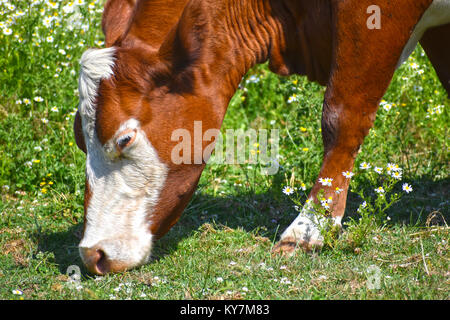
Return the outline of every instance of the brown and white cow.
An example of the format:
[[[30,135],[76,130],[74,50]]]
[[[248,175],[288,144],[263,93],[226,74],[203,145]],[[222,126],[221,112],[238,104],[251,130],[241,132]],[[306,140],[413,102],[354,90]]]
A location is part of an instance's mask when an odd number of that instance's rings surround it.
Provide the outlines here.
[[[74,127],[78,146],[86,153],[85,226],[83,237],[79,246],[82,259],[90,271],[99,274],[121,271],[146,263],[150,255],[153,241],[163,236],[176,222],[189,201],[206,163],[176,164],[171,160],[171,151],[177,143],[171,139],[173,130],[181,128],[193,131],[195,121],[201,121],[203,130],[220,129],[229,102],[244,75],[253,65],[267,61],[271,70],[281,75],[301,74],[327,87],[323,106],[322,123],[324,150],[323,164],[318,178],[333,178],[333,188],[325,187],[317,181],[309,195],[313,199],[320,189],[325,189],[325,195],[334,195],[330,213],[338,224],[344,214],[349,181],[341,173],[352,170],[357,152],[374,121],[377,109],[397,67],[405,60],[420,41],[450,95],[450,0],[186,0],[108,0],[103,19],[103,27],[108,48],[88,50],[82,57],[79,83],[80,103]],[[315,218],[305,209],[285,231],[274,250],[291,253],[298,245],[307,250],[322,245]],[[369,27],[368,20],[375,5],[381,15],[375,27]],[[337,186],[343,190],[337,197],[333,192]],[[205,148],[205,143],[192,148]]]

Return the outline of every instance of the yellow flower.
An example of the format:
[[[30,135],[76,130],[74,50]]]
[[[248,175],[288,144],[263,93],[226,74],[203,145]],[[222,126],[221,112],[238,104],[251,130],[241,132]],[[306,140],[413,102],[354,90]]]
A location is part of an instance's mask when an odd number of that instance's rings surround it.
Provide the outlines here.
[[[302,148],[302,151],[306,152],[309,151],[309,148]]]
[[[40,183],[40,186],[43,186],[47,183],[44,181]]]
[[[53,183],[54,182],[50,181],[49,180],[48,185],[53,185]]]
[[[44,195],[45,194],[47,193],[47,189],[46,188],[42,188],[41,191]]]
[[[307,130],[308,129],[304,127],[300,127],[300,129],[302,132],[306,132]]]
[[[69,142],[69,146],[73,146],[73,142]]]
[[[40,163],[40,160],[36,159],[34,159],[33,162],[36,163]]]

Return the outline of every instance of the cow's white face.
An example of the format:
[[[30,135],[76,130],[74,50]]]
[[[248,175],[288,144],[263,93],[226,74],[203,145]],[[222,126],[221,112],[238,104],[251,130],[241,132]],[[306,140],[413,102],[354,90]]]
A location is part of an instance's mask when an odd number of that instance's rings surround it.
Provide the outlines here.
[[[111,76],[114,63],[114,48],[98,50],[89,50],[82,56],[80,79],[79,83],[80,99],[79,113],[81,118],[83,136],[86,152],[86,183],[88,190],[88,201],[85,201],[85,226],[84,235],[79,245],[81,257],[90,271],[99,274],[127,269],[146,263],[150,255],[153,236],[150,229],[152,210],[156,205],[167,175],[167,167],[159,160],[157,152],[149,141],[138,120],[131,118],[123,122],[114,136],[102,145],[96,133],[95,122],[95,99],[100,81]]]

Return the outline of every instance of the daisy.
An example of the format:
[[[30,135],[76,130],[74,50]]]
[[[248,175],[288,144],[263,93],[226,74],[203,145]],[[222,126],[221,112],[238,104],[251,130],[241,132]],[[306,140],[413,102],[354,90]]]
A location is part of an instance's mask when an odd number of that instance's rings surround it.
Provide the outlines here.
[[[360,169],[367,170],[365,169],[370,169],[371,167],[372,166],[368,163],[365,162],[361,163],[360,168]]]
[[[291,195],[294,191],[294,189],[289,186],[286,186],[284,187],[282,192],[287,195]]]
[[[50,16],[46,17],[43,20],[43,25],[48,28],[50,27],[53,20],[54,19]]]
[[[294,102],[298,101],[298,98],[295,94],[293,95],[290,97],[289,96],[288,103],[290,104]]]
[[[382,188],[384,187],[379,187],[373,190],[375,191],[375,192],[379,194],[382,194],[386,191]]]
[[[330,207],[327,201],[328,200],[322,200],[321,203],[322,207],[326,209],[329,209]]]
[[[344,190],[338,187],[336,187],[335,192],[337,194],[339,194]]]
[[[406,183],[405,182],[402,186],[402,190],[406,192],[407,193],[409,193],[413,191],[413,188],[411,187],[412,186]]]
[[[374,170],[376,173],[381,174],[382,174],[383,170],[383,168],[377,167],[375,167]]]
[[[39,102],[45,101],[44,100],[42,97],[38,96],[34,98],[34,101]]]
[[[4,28],[3,30],[3,34],[7,35],[11,35],[12,33],[12,29],[8,28]]]
[[[12,293],[15,295],[22,295],[23,293],[21,290],[15,289],[11,291],[13,292]]]
[[[348,179],[352,178],[354,175],[354,173],[349,171],[344,171],[346,172],[342,172],[343,176]]]
[[[66,6],[63,7],[63,11],[65,14],[69,14],[74,12],[74,4],[73,2],[69,2]]]
[[[53,112],[57,112],[60,110],[55,106],[51,108],[51,111]]]
[[[306,191],[306,185],[303,183],[301,183],[301,187],[300,185],[301,190]]]
[[[383,107],[386,111],[390,111],[392,108],[392,104],[386,103],[388,104],[384,104]]]
[[[53,2],[51,2],[51,1],[47,3],[48,6],[54,9],[58,9],[59,5],[59,3]]]
[[[392,177],[399,180],[402,178],[402,173],[398,171],[394,171],[392,174]]]
[[[333,179],[331,178],[319,178],[318,182],[319,181],[323,186],[331,186],[332,184]]]

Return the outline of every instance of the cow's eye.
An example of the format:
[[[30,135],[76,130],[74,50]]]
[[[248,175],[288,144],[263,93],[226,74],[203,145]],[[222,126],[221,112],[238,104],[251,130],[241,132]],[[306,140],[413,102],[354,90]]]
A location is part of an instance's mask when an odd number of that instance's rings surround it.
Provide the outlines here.
[[[134,141],[136,137],[136,132],[134,129],[123,134],[117,138],[116,143],[117,147],[120,152],[131,145]]]

